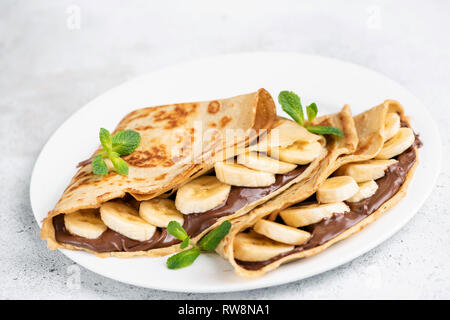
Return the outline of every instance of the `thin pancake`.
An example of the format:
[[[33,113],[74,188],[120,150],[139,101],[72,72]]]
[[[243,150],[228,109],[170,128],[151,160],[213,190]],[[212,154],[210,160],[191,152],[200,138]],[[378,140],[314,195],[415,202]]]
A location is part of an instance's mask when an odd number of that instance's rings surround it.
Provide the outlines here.
[[[256,270],[248,270],[238,263],[234,257],[233,246],[236,235],[254,225],[257,221],[270,215],[269,219],[274,220],[280,211],[290,206],[298,203],[308,198],[315,193],[319,185],[337,169],[347,163],[372,159],[382,149],[384,142],[384,126],[386,114],[390,112],[397,112],[403,121],[408,121],[400,104],[396,101],[386,100],[384,103],[356,116],[355,122],[359,140],[357,148],[350,154],[330,154],[322,160],[316,171],[306,183],[292,187],[281,195],[255,209],[246,216],[233,220],[232,230],[222,242],[217,251],[233,265],[237,274],[248,277],[255,277],[260,276],[276,268],[285,262],[316,254],[324,250],[334,243],[343,239],[360,230],[398,202],[404,195],[417,163],[410,169],[404,182],[397,193],[372,214],[338,236],[315,248],[287,255]],[[414,152],[418,152],[415,147]]]
[[[52,218],[60,214],[69,214],[83,209],[100,207],[103,202],[122,197],[129,193],[139,200],[150,199],[176,188],[180,185],[211,169],[216,161],[222,160],[228,155],[243,152],[246,146],[266,130],[271,128],[276,118],[275,104],[269,93],[262,88],[256,92],[227,99],[159,106],[135,110],[122,119],[115,131],[131,129],[141,133],[141,143],[135,151],[124,158],[129,165],[129,173],[126,177],[111,170],[107,176],[93,175],[90,162],[85,162],[76,174],[58,202],[43,223],[41,237],[47,241],[49,248],[54,249],[61,247],[73,248],[58,243],[55,239]],[[240,133],[233,139],[227,139],[227,134],[232,131]]]

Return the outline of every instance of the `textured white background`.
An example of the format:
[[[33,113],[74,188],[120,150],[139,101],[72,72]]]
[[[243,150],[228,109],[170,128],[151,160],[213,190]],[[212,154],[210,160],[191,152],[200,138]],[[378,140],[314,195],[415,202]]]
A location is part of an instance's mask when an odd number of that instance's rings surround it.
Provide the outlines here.
[[[0,186],[0,298],[123,299],[230,299],[401,298],[450,298],[450,210],[448,205],[450,190],[449,140],[450,62],[449,21],[450,2],[446,1],[202,1],[82,1],[12,1],[2,0],[0,4]],[[44,242],[39,239],[39,230],[31,211],[28,192],[32,167],[43,145],[60,124],[79,108],[106,90],[136,76],[176,63],[212,55],[264,50],[301,52],[334,57],[366,66],[382,73],[402,84],[422,100],[435,116],[442,138],[444,155],[442,171],[431,197],[412,220],[396,235],[372,251],[339,268],[305,280],[277,287],[244,292],[221,294],[180,294],[144,289],[113,281],[76,266],[61,253],[47,250]],[[75,15],[79,9],[81,20],[79,26]],[[80,285],[74,284],[79,270]]]

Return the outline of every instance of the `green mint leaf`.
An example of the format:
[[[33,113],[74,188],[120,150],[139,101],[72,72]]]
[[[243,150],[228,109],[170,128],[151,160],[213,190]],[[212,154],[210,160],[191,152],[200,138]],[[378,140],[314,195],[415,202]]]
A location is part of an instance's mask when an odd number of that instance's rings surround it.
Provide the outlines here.
[[[141,136],[138,132],[131,130],[122,130],[113,135],[112,140],[112,150],[118,153],[122,156],[128,155],[134,151],[139,145],[141,140]]]
[[[104,149],[105,150],[109,152],[111,151],[112,147],[112,140],[110,134],[110,133],[107,129],[101,128],[99,134],[100,141]]]
[[[224,237],[228,234],[230,230],[232,225],[230,221],[224,221],[222,224],[215,229],[206,234],[199,242],[199,246],[203,249],[207,251],[210,251],[215,250],[218,245]]]
[[[110,156],[110,159],[114,167],[117,172],[123,175],[128,175],[129,169],[128,164],[121,158],[117,156]]]
[[[201,252],[199,248],[198,247],[194,247],[194,248],[178,253],[172,256],[167,260],[166,264],[169,269],[177,269],[189,266],[193,263],[200,254]]]
[[[311,126],[307,127],[307,130],[315,134],[321,134],[319,135],[330,134],[335,135],[343,137],[344,135],[344,133],[339,129],[335,127],[327,126]]]
[[[128,155],[138,147],[141,141],[140,133],[132,130],[125,130],[119,131],[111,137],[110,133],[106,128],[101,128],[99,134],[100,141],[103,148],[102,152],[93,159],[92,165],[94,174],[104,175],[108,173],[108,168],[103,158],[109,158],[117,172],[123,175],[128,175],[129,167],[125,160],[119,157],[121,156]]]
[[[322,135],[329,134],[340,136],[344,137],[344,133],[339,129],[334,127],[328,126],[309,126],[308,124],[312,122],[316,117],[318,113],[318,108],[316,104],[312,103],[306,107],[306,110],[308,119],[308,123],[306,125],[305,122],[301,102],[299,96],[293,92],[287,91],[281,91],[278,97],[278,100],[281,105],[283,110],[290,115],[293,119],[295,121],[306,128],[309,131],[313,133]]]
[[[188,241],[190,241],[190,237],[189,236],[185,238],[182,242],[180,246],[181,249],[184,249],[188,247],[190,242]]]
[[[316,117],[318,112],[318,109],[316,103],[312,103],[306,107],[307,116],[308,118],[308,122],[312,122]]]
[[[188,236],[186,232],[180,224],[176,221],[170,221],[167,228],[167,232],[178,239],[184,241]]]
[[[92,161],[92,165],[93,173],[99,175],[104,175],[108,174],[108,168],[104,160],[100,154],[96,156],[95,156]]]
[[[295,92],[285,91],[281,91],[278,97],[278,100],[282,107],[282,109],[298,123],[303,126],[304,124],[304,119],[303,110],[299,96],[294,93]]]

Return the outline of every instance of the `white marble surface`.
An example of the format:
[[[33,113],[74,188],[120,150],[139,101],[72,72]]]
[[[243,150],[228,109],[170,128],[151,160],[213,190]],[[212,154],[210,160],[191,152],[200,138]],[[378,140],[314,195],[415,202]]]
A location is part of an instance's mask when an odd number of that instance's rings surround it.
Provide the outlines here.
[[[81,1],[15,1],[3,0],[0,4],[0,173],[0,192],[3,196],[0,207],[0,298],[121,299],[210,299],[227,298],[231,299],[398,298],[450,298],[450,210],[447,203],[450,190],[449,139],[450,64],[449,19],[450,2],[446,1],[249,1],[127,1]],[[47,250],[44,242],[39,239],[39,230],[31,211],[28,192],[32,168],[40,150],[55,129],[76,110],[104,91],[129,79],[171,64],[212,55],[262,50],[291,51],[329,56],[360,64],[376,70],[401,83],[422,100],[435,115],[442,137],[444,157],[442,171],[431,197],[412,220],[396,235],[372,251],[339,268],[305,280],[272,288],[225,294],[180,294],[145,289],[119,283],[79,268],[80,286],[73,285],[72,280],[77,271],[72,262],[60,253]],[[77,29],[76,10],[81,12],[81,23]]]

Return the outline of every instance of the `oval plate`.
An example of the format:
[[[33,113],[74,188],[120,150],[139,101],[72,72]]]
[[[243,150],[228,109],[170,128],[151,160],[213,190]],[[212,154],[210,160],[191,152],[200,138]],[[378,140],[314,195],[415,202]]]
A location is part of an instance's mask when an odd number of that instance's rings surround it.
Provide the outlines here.
[[[135,79],[106,92],[83,107],[66,121],[53,135],[44,147],[35,164],[30,185],[30,195],[33,212],[39,225],[57,201],[75,173],[78,162],[89,157],[98,145],[98,131],[101,126],[113,130],[124,115],[137,108],[173,103],[207,100],[228,97],[254,91],[262,87],[268,90],[276,101],[279,91],[292,90],[299,94],[304,104],[316,102],[319,108],[319,115],[338,112],[345,103],[351,106],[353,114],[357,114],[388,99],[398,100],[404,107],[407,115],[411,116],[413,128],[419,133],[424,145],[419,154],[420,162],[406,197],[398,205],[360,232],[313,257],[289,263],[258,279],[247,279],[237,276],[227,262],[215,254],[204,254],[190,267],[175,271],[166,268],[165,263],[167,257],[122,259],[116,258],[100,259],[89,253],[66,250],[59,250],[77,263],[94,272],[122,282],[149,288],[183,292],[221,292],[245,290],[279,285],[312,276],[339,266],[363,254],[390,237],[411,219],[429,195],[440,171],[441,145],[436,125],[426,108],[412,94],[395,82],[378,73],[356,65],[329,58],[291,53],[250,53],[214,57],[173,66]],[[279,114],[283,113],[277,105]]]

